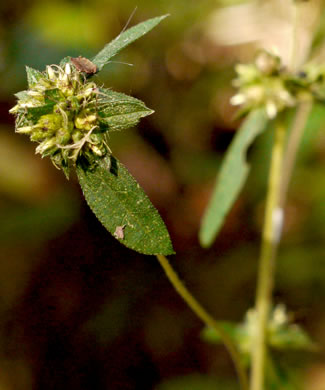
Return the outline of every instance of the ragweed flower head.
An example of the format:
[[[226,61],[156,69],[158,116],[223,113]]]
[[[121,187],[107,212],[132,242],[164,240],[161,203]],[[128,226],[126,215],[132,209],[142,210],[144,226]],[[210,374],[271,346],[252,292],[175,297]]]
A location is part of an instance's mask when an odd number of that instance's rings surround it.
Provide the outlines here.
[[[236,67],[237,77],[232,84],[240,90],[237,94],[231,98],[232,105],[242,105],[241,113],[245,113],[255,108],[264,106],[268,117],[272,119],[281,111],[288,107],[293,107],[296,103],[295,96],[291,93],[287,86],[287,79],[279,57],[266,51],[261,51],[257,57],[254,63],[245,65],[240,63]]]
[[[56,167],[63,170],[68,177],[69,171],[79,158],[84,157],[90,165],[95,161],[95,157],[107,155],[109,149],[104,139],[101,122],[98,113],[98,108],[101,104],[100,90],[94,82],[87,81],[84,75],[68,62],[62,66],[52,65],[47,67],[43,73],[27,68],[29,90],[17,93],[18,103],[9,111],[16,116],[16,132],[29,135],[31,140],[39,143],[35,151],[43,157],[49,156]]]
[[[16,118],[16,132],[29,135],[31,140],[38,143],[35,151],[43,157],[48,156],[56,167],[63,170],[68,178],[71,168],[80,162],[85,163],[90,167],[95,166],[99,159],[111,153],[107,143],[107,135],[110,130],[118,130],[135,125],[141,117],[148,115],[153,112],[146,107],[142,102],[132,97],[103,88],[99,88],[96,84],[86,78],[95,73],[96,66],[88,60],[86,70],[84,62],[80,64],[81,58],[67,60],[61,66],[55,65],[47,66],[43,73],[27,67],[28,90],[17,93],[18,102],[10,111]]]

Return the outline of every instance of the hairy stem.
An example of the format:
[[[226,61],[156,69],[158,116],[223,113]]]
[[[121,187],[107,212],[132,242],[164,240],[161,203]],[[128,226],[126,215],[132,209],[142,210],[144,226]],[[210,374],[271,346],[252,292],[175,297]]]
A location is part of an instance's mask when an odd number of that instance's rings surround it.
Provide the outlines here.
[[[279,207],[280,203],[281,183],[283,159],[286,137],[286,129],[281,119],[278,119],[275,131],[275,137],[273,146],[269,178],[264,225],[263,230],[261,251],[259,264],[256,299],[256,307],[257,315],[256,332],[252,352],[252,360],[250,390],[264,390],[264,384],[266,352],[266,336],[268,319],[272,303],[272,294],[274,274],[274,264],[278,245],[281,234],[282,227],[283,213],[282,208]]]
[[[157,255],[157,259],[164,270],[167,277],[177,292],[197,316],[208,326],[214,329],[220,337],[232,358],[234,364],[239,378],[242,390],[248,390],[248,381],[245,369],[241,361],[241,358],[237,349],[228,335],[218,323],[201,305],[192,295],[180,279],[165,256],[161,255]]]

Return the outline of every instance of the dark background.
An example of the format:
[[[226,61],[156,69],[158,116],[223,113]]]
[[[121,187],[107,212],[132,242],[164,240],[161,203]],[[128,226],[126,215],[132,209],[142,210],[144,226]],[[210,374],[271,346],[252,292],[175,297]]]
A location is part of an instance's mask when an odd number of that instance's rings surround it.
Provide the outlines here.
[[[68,55],[91,57],[122,30],[136,5],[137,9],[130,25],[158,15],[171,14],[158,27],[123,51],[115,60],[132,64],[111,63],[94,79],[98,83],[141,99],[156,112],[142,121],[137,128],[111,134],[110,148],[136,178],[160,212],[169,230],[177,254],[169,259],[192,292],[216,318],[240,321],[254,302],[256,271],[272,131],[264,134],[250,150],[249,157],[253,168],[248,182],[213,247],[208,250],[200,249],[197,237],[200,220],[210,195],[221,159],[240,122],[233,121],[235,110],[228,102],[234,91],[231,85],[234,74],[233,65],[239,61],[251,61],[258,45],[281,44],[288,38],[271,17],[288,25],[291,15],[288,2],[269,1],[269,8],[260,15],[257,8],[228,8],[240,4],[247,7],[247,2],[198,0],[120,0],[70,1],[30,0],[22,2],[1,1],[0,46],[0,390],[59,389],[109,389],[206,390],[238,388],[232,364],[223,347],[206,344],[200,337],[202,324],[174,292],[154,257],[137,254],[123,247],[103,228],[86,205],[75,177],[69,180],[48,161],[34,154],[35,145],[25,137],[14,133],[14,118],[7,112],[15,103],[14,93],[26,88],[25,64],[40,70]],[[316,354],[300,355],[299,371],[294,371],[306,390],[322,390],[325,385],[325,362],[322,348],[325,344],[325,173],[325,141],[322,108],[317,108],[312,117],[293,178],[286,211],[287,216],[276,275],[275,302],[286,304],[295,321],[305,328],[321,348]],[[318,47],[322,48],[322,39],[325,26],[322,1],[311,1],[304,15],[305,39],[312,41],[315,25],[319,22]]]

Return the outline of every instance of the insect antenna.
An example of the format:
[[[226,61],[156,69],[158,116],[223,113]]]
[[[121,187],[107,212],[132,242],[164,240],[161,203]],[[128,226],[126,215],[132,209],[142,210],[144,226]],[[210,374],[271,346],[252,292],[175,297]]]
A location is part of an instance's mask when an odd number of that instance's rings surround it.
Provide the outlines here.
[[[130,23],[133,17],[137,10],[137,6],[136,6],[129,17],[125,25],[122,30],[117,37],[118,38],[114,38],[116,39],[119,38],[122,33],[126,30]]]

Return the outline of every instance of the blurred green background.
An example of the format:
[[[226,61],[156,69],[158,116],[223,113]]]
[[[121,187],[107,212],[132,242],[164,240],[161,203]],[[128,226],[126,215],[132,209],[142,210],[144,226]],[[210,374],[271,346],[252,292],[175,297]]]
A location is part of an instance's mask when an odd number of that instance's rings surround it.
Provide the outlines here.
[[[292,16],[291,1],[161,0],[114,0],[72,1],[29,0],[12,2],[2,1],[0,5],[0,365],[0,390],[58,389],[227,390],[238,388],[232,364],[224,348],[205,344],[200,337],[202,325],[172,289],[154,257],[139,255],[125,248],[107,233],[87,207],[75,177],[69,180],[48,161],[34,155],[35,146],[27,138],[14,133],[14,118],[7,112],[15,103],[14,93],[26,88],[25,64],[40,70],[68,55],[91,57],[122,30],[137,5],[130,26],[157,15],[170,14],[156,29],[126,49],[95,78],[96,82],[142,99],[156,113],[140,122],[138,128],[111,134],[111,149],[141,184],[167,224],[177,254],[170,259],[191,291],[216,318],[241,321],[247,309],[254,305],[255,283],[267,172],[272,132],[265,133],[250,150],[249,157],[253,167],[249,180],[213,247],[208,250],[200,249],[197,238],[200,220],[210,195],[221,159],[239,124],[233,118],[235,111],[228,102],[233,92],[234,63],[252,60],[257,46],[282,45],[287,50]],[[294,319],[305,328],[320,347],[320,351],[310,355],[302,354],[296,359],[301,369],[296,374],[306,390],[325,390],[325,262],[325,163],[324,108],[315,107],[299,156],[287,204],[284,237],[280,250],[275,291],[275,303],[285,302]],[[322,0],[313,0],[307,6],[299,34],[299,59],[304,57],[311,44],[321,57],[325,23]]]

